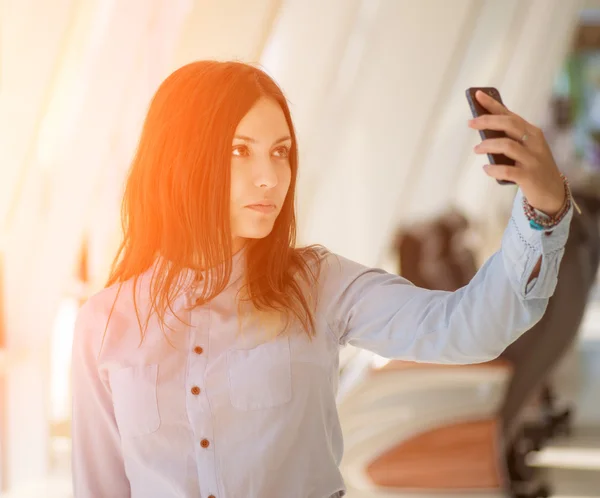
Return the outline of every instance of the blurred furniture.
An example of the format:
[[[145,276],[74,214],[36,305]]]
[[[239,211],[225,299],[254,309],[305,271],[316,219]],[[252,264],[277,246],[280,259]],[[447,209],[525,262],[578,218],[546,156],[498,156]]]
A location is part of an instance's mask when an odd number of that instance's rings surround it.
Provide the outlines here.
[[[504,485],[507,473],[503,452],[501,424],[496,416],[512,371],[507,361],[497,360],[485,364],[465,366],[451,366],[392,361],[380,368],[370,369],[339,403],[338,408],[344,436],[345,451],[341,466],[347,485],[349,497],[396,497],[463,496],[485,498],[505,496]]]
[[[394,245],[400,263],[399,274],[407,279],[417,286],[428,289],[445,290],[452,291],[467,285],[477,270],[474,256],[467,243],[467,235],[470,229],[468,221],[462,214],[455,210],[451,210],[441,216],[428,222],[405,228],[398,232]]]

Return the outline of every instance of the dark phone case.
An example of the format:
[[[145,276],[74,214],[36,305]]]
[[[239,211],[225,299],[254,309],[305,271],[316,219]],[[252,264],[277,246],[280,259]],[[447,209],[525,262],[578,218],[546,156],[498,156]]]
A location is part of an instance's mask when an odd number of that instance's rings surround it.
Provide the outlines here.
[[[490,114],[486,109],[482,107],[476,99],[475,94],[477,90],[481,90],[493,98],[501,103],[503,103],[498,90],[493,87],[471,87],[466,90],[466,97],[472,112],[473,117],[477,117],[486,114]],[[497,164],[513,166],[515,165],[515,161],[503,154],[487,154],[490,164]],[[504,138],[508,136],[502,131],[490,130],[479,130],[479,133],[482,140],[493,138]],[[497,180],[498,183],[502,185],[514,185],[514,182],[501,180]]]

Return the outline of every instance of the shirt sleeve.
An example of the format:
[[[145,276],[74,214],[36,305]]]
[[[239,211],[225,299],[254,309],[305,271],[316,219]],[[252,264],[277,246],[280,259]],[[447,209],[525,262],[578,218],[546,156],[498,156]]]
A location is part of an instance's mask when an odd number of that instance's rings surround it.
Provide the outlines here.
[[[543,232],[531,228],[522,208],[522,194],[519,190],[515,199],[511,217],[503,236],[501,249],[484,264],[468,285],[454,292],[425,290],[415,286],[405,279],[376,268],[369,268],[327,251],[323,259],[322,278],[323,303],[329,326],[341,346],[348,344],[372,351],[384,357],[421,362],[457,364],[478,363],[494,359],[511,343],[540,320],[554,291],[572,216],[572,209],[552,231]],[[542,260],[540,272],[536,279],[530,281],[530,276],[541,256]]]
[[[107,379],[98,370],[97,363],[106,317],[93,308],[92,299],[80,309],[77,317],[73,342],[72,361],[72,464],[74,498],[127,498],[131,496],[129,483],[125,471],[120,438],[115,419],[111,393]]]

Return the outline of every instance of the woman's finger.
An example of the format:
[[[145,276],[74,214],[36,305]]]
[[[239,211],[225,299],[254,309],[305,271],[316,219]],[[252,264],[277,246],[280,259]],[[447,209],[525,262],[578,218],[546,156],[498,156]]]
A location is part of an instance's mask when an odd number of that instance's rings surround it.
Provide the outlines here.
[[[514,166],[502,165],[492,165],[488,164],[483,167],[487,175],[498,180],[503,180],[515,183],[519,186],[524,179],[524,171],[520,168]]]
[[[474,151],[478,154],[503,154],[524,165],[531,165],[535,163],[535,157],[528,150],[515,140],[508,138],[499,138],[497,139],[487,139],[474,147]]]
[[[501,115],[508,115],[512,114],[505,106],[495,99],[484,92],[479,90],[474,94],[479,103],[492,114]]]
[[[512,139],[520,141],[527,130],[527,123],[516,115],[496,115],[490,114],[471,119],[468,123],[469,127],[479,130],[490,130],[503,131]]]

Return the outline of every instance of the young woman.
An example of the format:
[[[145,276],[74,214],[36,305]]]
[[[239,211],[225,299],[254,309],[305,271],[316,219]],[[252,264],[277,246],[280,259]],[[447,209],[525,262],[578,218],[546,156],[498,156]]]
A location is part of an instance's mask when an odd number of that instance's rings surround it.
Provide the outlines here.
[[[390,358],[439,363],[472,363],[490,360],[541,318],[555,285],[572,211],[569,191],[539,130],[482,93],[477,99],[493,113],[470,122],[471,128],[504,130],[512,139],[489,140],[477,146],[477,153],[503,153],[518,160],[517,167],[490,166],[485,170],[489,176],[514,181],[521,187],[499,252],[492,256],[467,286],[454,293],[422,290],[399,277],[349,261],[318,246],[296,248],[294,202],[298,168],[296,136],[286,101],[279,87],[260,69],[239,63],[201,61],[180,68],[165,80],[152,100],[124,193],[123,212],[124,238],[105,289],[87,301],[78,316],[73,351],[73,466],[75,497],[92,498],[328,498],[346,493],[338,467],[342,456],[342,437],[335,404],[339,348],[349,343]]]

